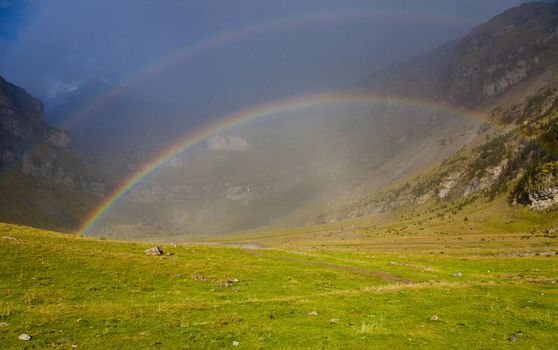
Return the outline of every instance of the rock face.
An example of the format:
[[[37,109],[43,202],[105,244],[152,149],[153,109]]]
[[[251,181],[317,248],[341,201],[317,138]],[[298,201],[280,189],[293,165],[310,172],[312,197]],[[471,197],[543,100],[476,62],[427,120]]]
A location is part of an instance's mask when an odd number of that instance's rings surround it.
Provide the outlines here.
[[[545,188],[539,191],[535,191],[529,194],[529,198],[531,202],[531,207],[536,210],[544,210],[549,208],[554,207],[558,204],[558,186],[555,185],[550,187]]]
[[[241,152],[246,151],[251,147],[247,140],[239,136],[234,135],[224,136],[217,135],[210,138],[207,142],[207,146],[209,150],[218,150],[239,151]]]
[[[37,143],[48,143],[49,140],[58,140],[69,139],[69,135],[60,130],[54,130],[43,123],[42,118],[43,110],[43,106],[41,102],[26,93],[26,91],[8,82],[0,77],[0,136],[0,169],[6,169],[11,167],[21,160],[25,152]],[[59,142],[56,147],[63,145],[68,146],[69,142]]]
[[[358,89],[371,89],[378,93],[410,96],[449,103],[459,107],[474,108],[487,99],[501,95],[524,81],[542,76],[548,72],[550,67],[556,68],[558,53],[558,3],[531,2],[515,7],[476,27],[466,36],[413,60],[394,65],[389,69],[375,74],[352,87]]]
[[[458,42],[455,48],[452,61],[449,67],[451,84],[448,93],[449,100],[466,105],[477,104],[487,97],[498,95],[531,76],[536,75],[539,68],[551,64],[557,52],[558,32],[558,8],[557,4],[529,3],[511,9],[472,30],[469,34]]]
[[[517,196],[518,202],[529,205],[533,210],[543,210],[555,207],[558,205],[558,162],[550,162],[541,165],[530,174],[523,179],[520,183],[520,191],[518,191]]]
[[[0,171],[16,170],[50,184],[69,186],[94,195],[103,195],[105,191],[105,185],[101,177],[82,173],[76,170],[83,167],[78,158],[69,151],[72,140],[69,134],[63,130],[51,127],[43,121],[43,105],[41,101],[29,95],[25,90],[10,83],[0,77]]]

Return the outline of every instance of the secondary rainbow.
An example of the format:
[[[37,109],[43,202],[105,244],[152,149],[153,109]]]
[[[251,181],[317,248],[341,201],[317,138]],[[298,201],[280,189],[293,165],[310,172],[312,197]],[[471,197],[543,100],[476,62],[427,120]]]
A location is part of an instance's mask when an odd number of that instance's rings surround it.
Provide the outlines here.
[[[417,108],[448,113],[461,116],[479,121],[486,122],[488,118],[483,118],[479,113],[461,110],[443,104],[417,100],[382,96],[359,94],[326,94],[305,96],[297,98],[281,100],[235,113],[203,126],[188,133],[179,141],[142,166],[134,173],[128,177],[118,186],[88,215],[77,231],[81,234],[88,234],[91,229],[114,205],[144,179],[155,171],[165,162],[214,135],[235,126],[251,121],[279,115],[280,114],[313,108],[333,106],[373,106],[386,105]]]
[[[174,51],[145,66],[140,70],[135,72],[121,83],[96,97],[81,107],[59,127],[69,130],[83,120],[94,115],[96,111],[110,101],[124,93],[128,88],[157,75],[172,67],[212,50],[225,47],[257,35],[276,31],[296,28],[320,23],[333,25],[344,22],[351,22],[357,20],[379,21],[392,20],[415,20],[427,22],[448,22],[453,23],[460,21],[468,25],[473,25],[472,21],[461,16],[451,16],[433,13],[397,12],[382,10],[375,11],[358,11],[324,12],[274,19],[253,23],[235,30],[220,33]]]

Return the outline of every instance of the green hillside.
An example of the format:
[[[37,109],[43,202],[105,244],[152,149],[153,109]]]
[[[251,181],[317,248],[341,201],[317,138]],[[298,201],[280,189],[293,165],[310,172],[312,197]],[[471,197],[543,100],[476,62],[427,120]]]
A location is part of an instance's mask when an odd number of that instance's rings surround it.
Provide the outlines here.
[[[160,244],[166,254],[159,256],[146,256],[143,251],[154,244],[117,242],[54,233],[16,225],[0,224],[0,242],[0,343],[7,349],[34,348],[80,349],[227,348],[238,342],[238,348],[461,348],[465,349],[486,347],[553,348],[558,321],[554,312],[558,306],[558,276],[556,216],[553,212],[535,213],[522,208],[513,210],[503,198],[494,202],[470,204],[462,213],[453,216],[436,207],[419,214],[408,209],[331,225],[285,232],[251,233],[230,237],[223,243]],[[27,341],[17,340],[24,333],[33,337]]]
[[[18,171],[10,171],[1,173],[0,180],[0,221],[30,225],[36,227],[59,230],[65,232],[74,230],[83,218],[99,199],[94,196],[66,186],[58,186],[43,182],[33,177],[25,175]]]

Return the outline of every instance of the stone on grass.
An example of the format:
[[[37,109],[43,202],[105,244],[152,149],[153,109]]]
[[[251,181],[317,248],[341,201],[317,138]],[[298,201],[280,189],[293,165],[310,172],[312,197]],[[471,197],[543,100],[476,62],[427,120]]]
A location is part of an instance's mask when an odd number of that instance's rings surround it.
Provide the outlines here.
[[[238,346],[241,344],[237,341],[233,341],[232,344],[234,346]]]
[[[515,342],[517,340],[517,336],[513,335],[507,339],[510,340],[508,341]]]
[[[451,275],[451,276],[456,277],[462,277],[462,273],[460,272],[456,272]]]
[[[337,324],[339,323],[339,319],[335,318],[333,318],[328,321],[332,324]]]
[[[27,334],[24,333],[24,334],[19,335],[18,339],[23,341],[27,341],[31,339],[31,336]]]
[[[17,238],[10,236],[3,236],[2,239],[5,240],[11,240],[16,241],[17,239]]]
[[[439,316],[435,315],[433,315],[430,317],[430,321],[437,321],[439,320]]]
[[[318,312],[316,311],[312,311],[308,312],[308,315],[311,316],[317,316],[318,314]]]
[[[154,256],[158,256],[163,254],[163,250],[161,248],[157,247],[154,247],[147,249],[144,251],[145,255]]]
[[[0,322],[0,327],[8,327],[9,325],[9,323],[5,322]]]

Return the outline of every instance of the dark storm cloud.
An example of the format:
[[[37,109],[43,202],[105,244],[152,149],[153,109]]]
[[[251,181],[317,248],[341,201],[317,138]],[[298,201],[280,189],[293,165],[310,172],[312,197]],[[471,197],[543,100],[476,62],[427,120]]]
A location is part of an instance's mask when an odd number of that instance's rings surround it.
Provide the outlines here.
[[[60,91],[74,88],[88,79],[103,77],[115,84],[132,80],[149,67],[181,49],[223,33],[231,33],[258,23],[285,18],[310,18],[307,23],[300,21],[293,25],[264,30],[213,47],[157,72],[136,83],[138,89],[148,89],[149,94],[163,98],[215,101],[235,108],[234,104],[260,98],[265,99],[339,87],[392,62],[409,57],[464,34],[471,27],[520,2],[515,0],[497,0],[351,1],[311,0],[253,1],[150,1],[144,0],[98,1],[44,0],[26,3],[33,14],[29,19],[21,18],[10,24],[13,40],[1,40],[0,74],[44,98]],[[368,13],[368,18],[339,17],[336,21],[335,13]],[[334,18],[328,21],[310,20],[320,13],[330,14]],[[0,0],[0,8],[14,6],[10,1]]]

